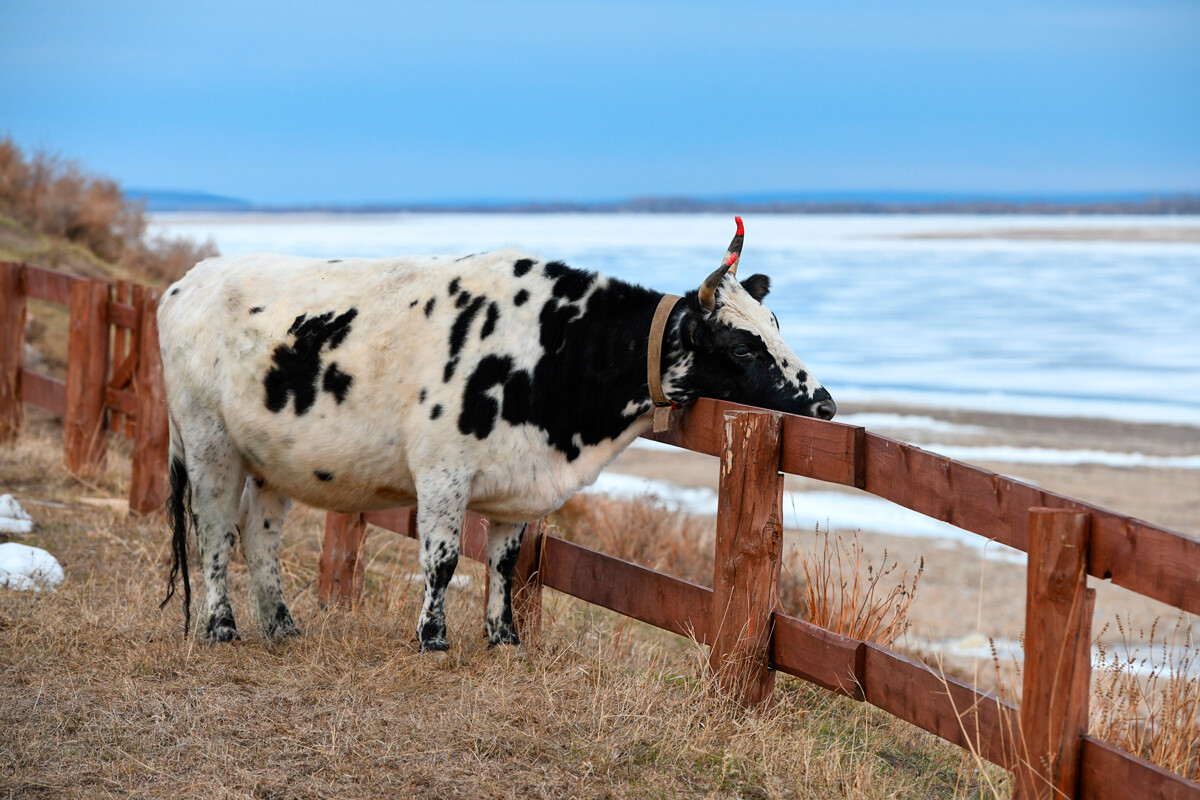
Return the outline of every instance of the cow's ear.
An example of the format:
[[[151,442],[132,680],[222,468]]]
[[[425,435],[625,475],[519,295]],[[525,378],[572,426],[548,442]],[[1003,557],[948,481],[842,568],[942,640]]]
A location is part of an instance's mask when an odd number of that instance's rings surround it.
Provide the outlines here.
[[[690,313],[683,320],[681,326],[681,337],[686,347],[695,350],[702,350],[710,348],[711,332],[709,327],[699,315]]]
[[[741,283],[744,289],[757,301],[761,303],[770,291],[770,281],[769,277],[763,274],[754,274]]]

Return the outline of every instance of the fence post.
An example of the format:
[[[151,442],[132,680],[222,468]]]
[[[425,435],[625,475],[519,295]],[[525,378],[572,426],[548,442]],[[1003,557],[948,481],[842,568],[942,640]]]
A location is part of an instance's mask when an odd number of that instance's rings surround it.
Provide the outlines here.
[[[366,521],[362,513],[340,513],[329,510],[327,514],[325,534],[319,569],[319,600],[324,605],[353,605],[361,593],[364,579],[365,563],[361,557],[366,535]]]
[[[777,609],[783,533],[782,520],[783,475],[779,472],[781,444],[782,416],[773,412],[724,412],[724,447],[721,459],[714,576],[713,626],[714,630],[709,663],[719,686],[745,706],[754,706],[770,701],[775,675],[768,662],[772,612]]]
[[[541,556],[544,531],[546,521],[544,517],[527,524],[523,534],[519,556],[513,572],[511,596],[514,618],[519,636],[527,644],[532,643],[540,635],[542,603]]]
[[[135,379],[135,387],[138,403],[129,501],[131,512],[148,513],[162,506],[166,492],[169,442],[169,428],[156,316],[161,290],[147,288],[142,295],[139,310],[138,340],[132,346],[139,353]]]
[[[21,372],[23,365],[25,337],[26,305],[23,283],[23,265],[13,262],[0,262],[0,441],[7,441],[16,437],[22,428],[24,419],[24,404],[21,394]]]
[[[1083,736],[1087,729],[1090,682],[1091,624],[1095,592],[1086,588],[1086,565],[1090,514],[1066,509],[1034,508],[1029,511],[1029,557],[1027,583],[1024,672],[1021,710],[1022,755],[1016,771],[1016,798],[1076,798]]]
[[[107,316],[110,289],[108,284],[97,280],[82,279],[72,281],[70,291],[70,318],[68,348],[68,369],[66,385],[66,413],[64,421],[64,462],[73,473],[84,474],[103,469],[106,454],[105,407],[105,385],[107,378],[109,350],[109,328]]]

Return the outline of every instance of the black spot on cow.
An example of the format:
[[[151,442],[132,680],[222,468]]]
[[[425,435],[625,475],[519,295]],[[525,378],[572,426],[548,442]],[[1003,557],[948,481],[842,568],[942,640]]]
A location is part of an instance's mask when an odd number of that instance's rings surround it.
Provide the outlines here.
[[[480,310],[486,300],[485,296],[480,296],[473,299],[459,314],[452,327],[450,335],[449,353],[452,359],[457,356],[465,343],[471,323]]]
[[[314,471],[314,476],[319,480],[323,482],[327,482],[332,481],[334,477],[332,473],[320,470]]]
[[[455,304],[456,308],[462,309],[465,306],[472,301],[472,296],[468,291],[463,291],[456,297]]]
[[[249,309],[249,314],[254,315],[260,313],[264,310],[264,306],[256,306]]]
[[[448,383],[453,376],[458,363],[458,358],[453,358],[448,360],[444,367],[443,376],[443,382]]]
[[[329,259],[327,263],[331,264],[340,263],[341,263],[342,259]]]
[[[448,289],[450,295],[453,296],[457,294],[460,290],[460,278],[456,277],[450,281]]]
[[[333,394],[338,404],[343,402],[353,382],[353,377],[340,371],[335,361],[329,365],[324,374],[322,385],[324,390]]]
[[[277,345],[272,356],[274,365],[265,377],[266,407],[273,412],[282,411],[293,396],[296,415],[304,415],[316,401],[318,380],[322,373],[321,354],[326,345],[331,350],[337,349],[351,329],[351,324],[358,313],[356,308],[352,308],[335,317],[333,311],[311,318],[304,314],[297,316],[286,333],[294,338],[292,345]],[[335,369],[326,372],[324,388],[337,396],[340,389],[339,403],[343,398],[352,381],[351,377]]]
[[[433,406],[430,416],[430,420],[436,420],[442,415],[442,405],[438,404]]]
[[[436,297],[431,297],[426,303],[424,307],[424,314],[427,318],[430,317],[435,306],[436,302]]]
[[[499,309],[497,304],[493,300],[488,306],[484,323],[481,329],[481,339],[486,339],[494,332],[499,316]]]
[[[527,258],[518,259],[514,264],[514,273],[516,277],[521,277],[528,273],[533,267],[535,262],[531,259]]]
[[[514,303],[517,307],[523,305],[529,298],[529,292],[522,288],[514,297]]]
[[[419,299],[414,299],[409,303],[408,308],[411,309],[417,306],[419,302]]]
[[[419,403],[422,404],[425,402],[427,395],[427,388],[422,388],[419,393]]]
[[[171,296],[175,296],[175,295],[179,294],[180,290],[179,288],[174,288],[170,293]]]
[[[546,264],[543,269],[544,274],[555,282],[553,296],[575,301],[581,299],[591,285],[595,277],[594,273],[573,269],[558,260]]]
[[[458,422],[459,430],[465,435],[473,435],[482,440],[491,433],[500,409],[499,402],[488,393],[492,388],[505,382],[511,373],[512,361],[507,357],[489,355],[482,359],[468,380],[464,391],[460,415]]]

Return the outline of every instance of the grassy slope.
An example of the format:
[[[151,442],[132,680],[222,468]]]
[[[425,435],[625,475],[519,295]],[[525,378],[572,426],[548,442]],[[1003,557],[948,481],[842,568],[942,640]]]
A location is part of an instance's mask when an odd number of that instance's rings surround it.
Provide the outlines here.
[[[178,603],[159,613],[168,553],[163,519],[130,520],[118,509],[86,503],[85,498],[120,498],[127,486],[127,460],[114,454],[109,475],[96,484],[82,484],[60,468],[58,430],[39,418],[18,445],[0,447],[0,490],[18,495],[38,522],[37,531],[20,539],[56,553],[68,577],[58,591],[39,594],[0,590],[0,792],[17,796],[138,796],[371,797],[399,789],[416,797],[605,796],[666,797],[990,797],[989,781],[1004,780],[993,768],[982,773],[959,751],[886,715],[789,679],[780,679],[777,707],[761,716],[732,709],[706,691],[699,647],[547,590],[546,633],[522,658],[508,649],[488,651],[481,636],[483,573],[465,559],[459,571],[472,577],[471,587],[452,592],[448,613],[455,646],[445,662],[416,653],[412,632],[420,600],[414,544],[381,530],[369,537],[367,592],[354,611],[322,610],[314,597],[323,515],[300,507],[289,521],[282,556],[285,587],[305,637],[272,646],[259,639],[246,605],[246,575],[238,555],[231,570],[233,600],[245,641],[216,648],[182,640]]]

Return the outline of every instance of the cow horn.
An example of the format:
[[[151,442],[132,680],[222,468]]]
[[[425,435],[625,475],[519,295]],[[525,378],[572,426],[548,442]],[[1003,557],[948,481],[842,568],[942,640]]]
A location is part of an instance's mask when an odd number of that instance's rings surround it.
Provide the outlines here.
[[[698,299],[701,306],[707,311],[712,311],[715,307],[715,292],[726,274],[731,272],[735,277],[744,239],[744,228],[742,218],[738,215],[735,220],[737,226],[735,234],[723,258],[722,265],[707,278],[701,286],[698,293]]]

